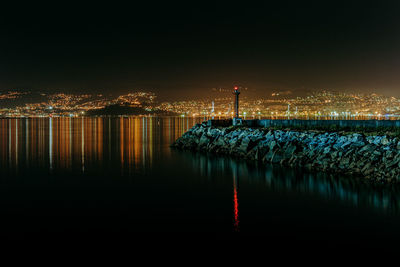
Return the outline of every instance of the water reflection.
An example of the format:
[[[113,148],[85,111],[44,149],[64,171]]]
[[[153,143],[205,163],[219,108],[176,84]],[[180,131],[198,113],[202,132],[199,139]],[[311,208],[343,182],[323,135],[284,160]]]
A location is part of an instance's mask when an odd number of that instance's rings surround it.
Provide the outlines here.
[[[238,183],[237,168],[234,169],[237,169],[233,171],[233,200],[234,206],[233,205],[234,214],[234,221],[233,223],[235,232],[239,232],[239,212],[238,193]]]
[[[175,174],[175,170],[167,169],[161,163],[167,159],[172,159],[178,167],[184,164],[191,167],[193,174],[198,172],[203,179],[228,181],[232,188],[232,208],[234,230],[239,232],[239,196],[243,198],[239,187],[251,185],[269,191],[317,196],[336,202],[344,203],[357,207],[371,207],[385,213],[398,214],[400,205],[399,187],[376,187],[345,177],[337,177],[333,175],[309,173],[277,166],[258,166],[254,163],[249,163],[232,159],[196,153],[173,151],[169,148],[170,144],[196,123],[201,122],[203,118],[118,117],[119,118],[44,118],[0,119],[0,171],[1,177],[20,177],[21,172],[29,173],[36,169],[40,175],[45,171],[52,173],[74,172],[83,173],[94,173],[115,171],[118,175],[130,177],[137,173],[145,174],[156,168]]]
[[[118,118],[34,118],[0,119],[0,160],[1,172],[14,173],[31,168],[37,168],[46,169],[50,172],[57,171],[74,171],[79,170],[83,172],[97,168],[111,162],[119,162],[122,174],[128,174],[152,165],[154,155],[158,156],[161,151],[167,153],[169,152],[169,146],[172,142],[195,124],[203,119],[185,118],[125,117]]]
[[[398,214],[400,205],[400,188],[397,186],[374,186],[365,182],[349,177],[340,177],[336,175],[324,173],[312,173],[299,170],[283,168],[275,165],[260,166],[256,163],[251,163],[239,160],[229,158],[193,153],[193,157],[190,160],[193,168],[203,170],[207,170],[207,174],[203,173],[209,180],[217,180],[226,175],[231,175],[233,182],[234,222],[235,229],[239,225],[238,214],[238,183],[245,184],[251,184],[258,187],[263,187],[271,191],[282,193],[288,192],[289,193],[318,196],[328,200],[336,201],[353,206],[361,208],[373,208],[379,211],[389,214]]]

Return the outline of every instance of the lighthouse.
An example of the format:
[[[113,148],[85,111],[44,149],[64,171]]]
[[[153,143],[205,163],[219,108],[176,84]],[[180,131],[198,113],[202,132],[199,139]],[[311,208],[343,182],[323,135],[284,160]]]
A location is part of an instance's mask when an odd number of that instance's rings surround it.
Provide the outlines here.
[[[233,93],[235,97],[234,109],[235,115],[233,119],[233,125],[235,125],[240,124],[239,111],[239,96],[240,92],[238,86],[234,86],[234,90]]]
[[[238,119],[239,119],[239,95],[240,93],[238,89],[240,89],[236,86],[234,87],[234,91],[233,93],[235,96],[234,110],[235,114],[235,118]]]

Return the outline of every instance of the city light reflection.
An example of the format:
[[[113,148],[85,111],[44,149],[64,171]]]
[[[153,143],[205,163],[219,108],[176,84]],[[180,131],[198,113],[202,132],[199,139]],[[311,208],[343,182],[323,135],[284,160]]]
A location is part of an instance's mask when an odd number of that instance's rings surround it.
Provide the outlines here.
[[[18,118],[0,119],[0,166],[6,167],[3,171],[15,171],[32,168],[46,168],[50,171],[78,171],[85,172],[103,163],[112,162],[118,162],[121,167],[121,172],[130,174],[139,171],[152,164],[154,156],[158,156],[157,150],[163,149],[169,153],[169,146],[172,142],[196,123],[200,123],[202,119],[177,117],[161,119],[156,117],[137,117],[99,118],[80,117],[76,118],[66,117],[57,117],[53,118]],[[118,159],[111,155],[119,155]]]

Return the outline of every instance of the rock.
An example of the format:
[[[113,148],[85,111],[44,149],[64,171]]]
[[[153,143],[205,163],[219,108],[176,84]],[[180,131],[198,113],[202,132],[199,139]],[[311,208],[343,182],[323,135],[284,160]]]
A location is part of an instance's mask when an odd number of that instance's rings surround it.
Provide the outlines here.
[[[378,155],[379,156],[383,154],[379,151],[376,150],[374,151],[373,152],[374,155]]]
[[[285,150],[285,156],[286,158],[290,158],[296,150],[297,149],[296,145],[292,144],[288,146],[287,146]]]
[[[273,157],[274,157],[274,151],[270,150],[265,154],[265,155],[263,159],[263,162],[271,162]]]
[[[328,154],[331,150],[331,147],[325,147],[323,151],[324,154]]]
[[[175,141],[171,146],[180,149],[189,149],[228,155],[253,160],[276,163],[292,166],[300,166],[316,170],[343,172],[353,175],[357,174],[379,181],[391,181],[400,182],[400,142],[398,138],[391,138],[387,136],[365,136],[361,134],[325,133],[314,131],[290,131],[243,128],[217,128],[203,124],[196,125]]]
[[[284,153],[280,150],[276,150],[278,151],[275,151],[272,157],[271,162],[274,163],[278,163],[282,161],[284,159],[285,159]]]
[[[269,149],[272,150],[274,149],[277,143],[277,142],[273,140],[274,141],[271,141],[268,145]]]
[[[250,142],[251,141],[249,137],[245,136],[241,141],[240,145],[237,148],[238,152],[245,153],[249,152],[248,151],[248,147]]]
[[[200,139],[199,144],[199,146],[205,146],[209,144],[209,138],[204,134],[203,134]]]
[[[381,140],[381,144],[384,145],[388,145],[390,142],[386,136],[384,136]]]

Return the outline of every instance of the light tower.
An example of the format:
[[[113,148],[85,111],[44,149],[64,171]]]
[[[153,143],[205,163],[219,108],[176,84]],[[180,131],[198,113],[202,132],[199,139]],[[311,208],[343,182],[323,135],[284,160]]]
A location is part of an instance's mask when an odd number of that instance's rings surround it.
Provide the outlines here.
[[[240,94],[238,86],[236,86],[235,85],[233,94],[235,95],[235,99],[234,108],[235,115],[232,122],[233,122],[234,127],[236,125],[241,125],[242,123],[240,118],[239,117],[239,94]]]
[[[238,89],[239,89],[238,86],[236,86],[234,87],[234,91],[233,93],[235,96],[234,113],[235,111],[235,119],[239,119],[239,95],[240,93]]]

